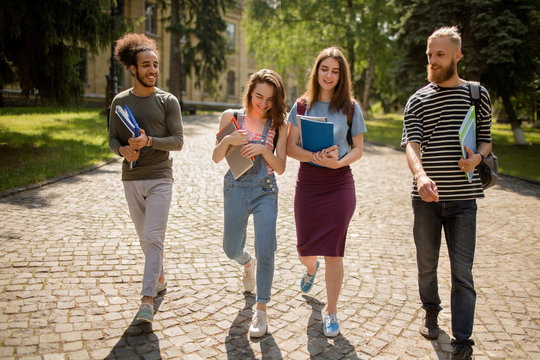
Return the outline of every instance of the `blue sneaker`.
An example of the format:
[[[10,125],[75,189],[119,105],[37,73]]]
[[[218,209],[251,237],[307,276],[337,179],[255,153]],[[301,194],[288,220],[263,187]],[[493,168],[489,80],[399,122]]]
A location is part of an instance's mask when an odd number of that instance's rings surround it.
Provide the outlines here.
[[[310,291],[312,287],[314,280],[315,277],[319,267],[319,261],[317,261],[316,264],[316,269],[314,274],[310,276],[306,270],[301,280],[301,288],[302,292],[306,293]]]
[[[324,322],[323,327],[324,335],[328,337],[334,337],[338,335],[339,333],[339,324],[337,318],[334,314],[329,314],[324,316]]]

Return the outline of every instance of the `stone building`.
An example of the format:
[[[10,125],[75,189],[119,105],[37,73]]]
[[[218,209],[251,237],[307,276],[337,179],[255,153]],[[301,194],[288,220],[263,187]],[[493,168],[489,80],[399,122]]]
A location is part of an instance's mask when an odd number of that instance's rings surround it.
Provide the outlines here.
[[[242,15],[242,5],[228,11],[225,15],[227,26],[226,36],[231,54],[227,56],[227,67],[218,80],[218,94],[213,96],[204,91],[204,86],[196,87],[193,76],[184,76],[182,87],[182,100],[186,108],[202,108],[219,109],[240,106],[243,89],[249,75],[257,70],[255,60],[248,52],[243,31],[241,27]],[[170,33],[165,29],[168,25],[167,21],[163,20],[169,16],[168,9],[164,9],[152,1],[138,0],[125,0],[123,6],[123,13],[125,17],[133,19],[145,19],[137,25],[134,32],[143,33],[151,37],[156,41],[160,54],[160,75],[157,86],[165,90],[169,90]],[[110,71],[111,54],[110,47],[95,55],[91,54],[86,55],[85,68],[85,95],[88,101],[94,103],[102,103],[108,98],[107,77]],[[118,91],[131,87],[133,83],[133,78],[123,66],[117,65]]]
[[[220,76],[217,85],[217,93],[211,94],[205,90],[204,84],[199,87],[195,86],[196,79],[188,74],[183,77],[181,98],[183,105],[183,112],[197,109],[222,110],[241,106],[241,99],[245,85],[250,75],[258,70],[254,55],[249,52],[246,43],[246,35],[241,25],[243,16],[243,0],[235,9],[229,9],[224,17],[227,24],[226,35],[229,51],[226,55],[226,68]],[[170,34],[166,29],[168,25],[169,7],[165,9],[158,5],[157,0],[123,0],[118,2],[122,8],[121,12],[126,19],[138,21],[133,31],[137,33],[143,33],[151,37],[156,41],[160,55],[160,74],[157,86],[169,92],[170,46]],[[80,66],[80,75],[83,82],[85,102],[88,106],[103,107],[110,102],[111,93],[108,84],[108,80],[111,68],[111,47],[106,47],[96,54],[92,54],[85,49],[81,49],[82,60]],[[33,105],[38,104],[33,96],[29,100],[22,97],[18,84],[14,83],[5,87],[2,91],[5,105],[10,106]],[[133,78],[121,64],[116,61],[117,93],[133,86]],[[289,75],[281,74],[285,84],[289,106],[297,94],[297,89],[294,83],[295,79]]]

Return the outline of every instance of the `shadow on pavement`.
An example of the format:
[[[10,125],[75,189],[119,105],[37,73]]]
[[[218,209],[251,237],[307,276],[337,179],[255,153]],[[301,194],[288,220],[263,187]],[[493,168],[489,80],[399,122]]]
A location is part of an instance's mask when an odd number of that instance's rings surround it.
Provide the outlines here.
[[[24,188],[20,188],[9,190],[0,194],[0,203],[21,206],[28,209],[39,208],[45,208],[49,206],[52,200],[64,195],[53,194],[45,195],[41,194],[44,187],[50,184],[61,182],[71,185],[74,185],[82,180],[80,175],[90,172],[95,174],[104,173],[116,173],[120,174],[120,169],[116,170],[111,170],[100,168],[88,168],[77,172],[64,175],[49,179],[43,184],[31,184]]]
[[[254,294],[246,292],[244,294],[245,300],[245,304],[242,310],[240,310],[230,327],[229,333],[225,340],[225,344],[227,351],[227,359],[255,359],[256,356],[251,347],[250,341],[248,338],[249,325],[253,314],[253,307],[256,303]],[[252,339],[251,342],[260,344],[261,349],[262,359],[282,359],[281,353],[272,335],[268,333],[259,339]]]
[[[307,331],[308,339],[307,347],[311,358],[316,359],[321,357],[332,359],[346,358],[349,359],[359,359],[355,349],[347,339],[340,333],[336,337],[329,339],[323,333],[322,311],[324,307],[324,303],[308,295],[301,295],[312,308],[312,313],[308,321]]]
[[[437,356],[439,360],[442,360],[451,359],[451,353],[449,353],[447,357],[442,348],[442,344],[450,344],[451,342],[451,338],[446,332],[441,329],[437,340],[432,340],[430,341]]]
[[[512,192],[517,193],[524,196],[533,197],[540,199],[540,185],[527,180],[509,176],[504,176],[504,175],[499,178],[494,188],[498,188],[499,190]],[[489,188],[485,193],[486,197],[490,196],[489,195]]]
[[[126,330],[120,339],[105,359],[108,360],[116,360],[125,359],[125,360],[141,358],[148,359],[161,359],[159,340],[153,331],[151,322],[149,323],[138,321],[134,318],[132,322]],[[160,306],[163,300],[163,293],[154,298],[154,312],[156,313]]]

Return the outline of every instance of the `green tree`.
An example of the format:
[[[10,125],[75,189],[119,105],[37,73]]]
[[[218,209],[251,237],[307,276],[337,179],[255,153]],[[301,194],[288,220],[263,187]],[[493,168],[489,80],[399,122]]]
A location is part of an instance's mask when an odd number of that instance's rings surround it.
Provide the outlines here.
[[[534,104],[534,96],[539,94],[535,91],[540,75],[540,38],[540,1],[500,0],[464,0],[458,8],[454,1],[444,0],[433,2],[418,0],[395,0],[396,7],[399,11],[402,22],[398,25],[398,44],[403,55],[399,65],[398,82],[410,93],[424,82],[426,61],[425,52],[427,38],[435,28],[442,26],[458,25],[462,34],[464,56],[458,70],[467,79],[481,81],[489,90],[492,98],[500,99],[513,129],[515,144],[525,144],[525,139],[515,110],[519,99],[526,99],[521,103]]]
[[[171,6],[170,25],[168,29],[171,33],[170,74],[170,92],[181,99],[182,73],[191,74],[196,78],[195,85],[199,87],[203,85],[206,90],[215,90],[216,80],[226,67],[227,41],[225,34],[227,24],[223,17],[227,9],[237,4],[237,0],[171,0]]]
[[[5,0],[0,8],[0,89],[11,82],[17,82],[26,96],[36,92],[40,98],[49,100],[60,105],[64,105],[80,98],[83,93],[79,64],[81,60],[81,48],[94,52],[107,46],[124,31],[123,22],[109,15],[111,0],[52,0],[44,1],[22,0]]]
[[[249,48],[255,52],[257,61],[262,66],[272,67],[283,75],[291,71],[301,85],[304,86],[311,67],[316,56],[323,48],[334,45],[342,47],[349,61],[355,87],[355,92],[366,110],[369,106],[371,90],[374,84],[385,81],[380,77],[385,73],[379,70],[387,66],[388,54],[392,51],[389,26],[393,21],[393,10],[384,0],[284,0],[280,1],[266,0],[248,0],[246,9],[245,26]]]

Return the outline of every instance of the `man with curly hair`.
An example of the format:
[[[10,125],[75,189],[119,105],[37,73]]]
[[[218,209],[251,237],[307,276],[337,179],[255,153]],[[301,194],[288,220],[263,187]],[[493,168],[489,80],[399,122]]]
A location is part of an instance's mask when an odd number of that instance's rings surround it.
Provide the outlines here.
[[[118,40],[114,52],[116,59],[123,63],[134,78],[135,83],[133,87],[118,94],[112,101],[109,124],[109,148],[118,155],[124,157],[122,165],[122,178],[127,204],[138,235],[145,259],[142,287],[142,303],[136,317],[138,321],[152,322],[154,317],[153,298],[166,289],[166,284],[163,263],[163,248],[172,194],[173,179],[172,174],[172,159],[169,155],[169,151],[180,151],[183,146],[183,129],[180,106],[176,97],[156,87],[159,71],[159,54],[155,41],[144,35],[129,33]],[[117,105],[123,108],[127,105],[140,127],[140,136],[133,137],[129,130],[125,127],[115,112]],[[137,162],[132,168],[130,162]]]

